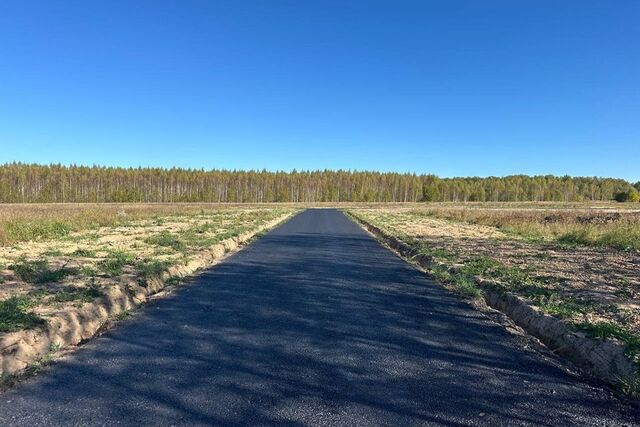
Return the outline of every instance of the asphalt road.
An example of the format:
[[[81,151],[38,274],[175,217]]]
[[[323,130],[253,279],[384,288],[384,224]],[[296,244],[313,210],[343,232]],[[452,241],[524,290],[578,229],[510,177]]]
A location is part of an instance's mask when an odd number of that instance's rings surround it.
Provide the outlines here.
[[[42,373],[0,396],[0,425],[337,425],[617,425],[632,425],[640,420],[637,410],[613,398],[606,390],[591,386],[569,372],[553,357],[524,346],[527,340],[514,335],[448,293],[387,250],[337,210],[307,210],[197,278],[168,298],[159,300]]]

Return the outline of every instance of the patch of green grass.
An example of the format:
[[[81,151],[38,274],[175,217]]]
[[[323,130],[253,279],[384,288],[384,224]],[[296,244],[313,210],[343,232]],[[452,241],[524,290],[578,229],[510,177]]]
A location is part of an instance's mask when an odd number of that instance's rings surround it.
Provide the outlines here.
[[[600,245],[612,247],[624,250],[640,250],[640,228],[631,226],[620,226],[604,233],[599,237],[598,242]]]
[[[76,273],[75,269],[63,267],[58,269],[52,269],[46,260],[42,259],[32,260],[28,260],[25,258],[21,258],[15,263],[8,267],[22,280],[29,283],[39,284],[53,282],[59,282],[69,275]]]
[[[557,240],[561,243],[568,244],[576,245],[583,244],[592,245],[596,242],[596,238],[595,229],[592,227],[585,227],[569,231],[559,236]]]
[[[574,323],[573,326],[577,329],[586,332],[590,337],[597,338],[608,338],[612,337],[620,340],[626,344],[627,348],[627,355],[637,363],[640,363],[640,335],[623,326],[613,322],[607,321],[593,322],[584,322]]]
[[[208,223],[199,224],[194,226],[190,228],[186,231],[187,234],[191,233],[198,234],[203,234],[208,232],[215,228],[216,228],[217,225],[211,222],[206,222]]]
[[[592,302],[586,300],[563,296],[557,293],[551,293],[546,295],[532,296],[529,297],[535,305],[541,308],[544,312],[553,316],[565,319],[574,319],[580,317],[583,315],[594,311],[594,306]]]
[[[43,256],[52,256],[54,257],[63,255],[62,251],[61,251],[57,249],[51,249],[53,250],[49,250],[42,253]]]
[[[20,297],[23,307],[29,308],[44,304],[75,302],[80,303],[91,302],[104,295],[95,285],[83,288],[72,286],[68,286],[59,290],[47,289],[38,289],[30,292],[26,295]]]
[[[140,278],[140,282],[142,285],[146,285],[146,282],[150,279],[154,278],[159,277],[168,270],[168,269],[173,263],[169,261],[163,260],[153,260],[145,259],[147,260],[142,260],[136,263],[134,267],[136,272]]]
[[[451,280],[451,274],[448,270],[448,269],[442,266],[438,265],[433,265],[430,270],[431,274],[433,275],[435,279],[441,282],[447,282]]]
[[[445,267],[438,265],[434,265],[430,270],[433,277],[440,282],[451,285],[455,291],[464,296],[472,298],[480,298],[482,294],[480,290],[477,287],[472,277],[463,273],[452,273]]]
[[[517,288],[518,293],[527,298],[532,300],[536,300],[542,298],[547,298],[558,292],[555,287],[548,287],[542,284],[525,284],[518,287]]]
[[[93,277],[97,275],[98,273],[96,269],[90,266],[82,266],[78,271],[79,274],[86,277]]]
[[[20,241],[26,241],[44,239],[53,239],[68,236],[72,230],[71,225],[65,221],[52,219],[24,219],[20,218],[7,221],[3,226],[3,233],[6,240],[15,242]]]
[[[205,235],[191,234],[185,234],[183,237],[183,241],[187,247],[196,249],[200,249],[212,246],[220,242],[221,239],[217,237],[213,237]]]
[[[480,298],[482,294],[480,290],[477,287],[473,279],[466,275],[462,274],[456,274],[452,276],[452,280],[451,282],[459,293],[471,298]]]
[[[62,344],[55,344],[51,343],[49,347],[48,353],[56,353],[62,349],[63,348]]]
[[[166,247],[169,247],[176,251],[184,250],[184,243],[180,239],[178,235],[165,231],[160,233],[149,237],[144,241],[149,244]]]
[[[100,297],[104,295],[101,291],[96,288],[92,287],[83,288],[75,287],[70,286],[60,291],[53,294],[50,301],[61,303],[68,302],[79,302],[83,303],[87,302],[91,302]]]
[[[527,269],[513,266],[508,266],[488,257],[480,257],[466,262],[462,270],[465,274],[487,278],[497,279],[514,288],[517,289],[533,285],[539,285],[540,281],[530,275],[531,269]]]
[[[121,321],[131,316],[131,311],[127,310],[123,310],[123,311],[116,315],[115,318],[116,321]]]
[[[78,257],[91,258],[95,258],[96,256],[96,252],[92,250],[79,248],[75,250],[72,254],[74,256]]]
[[[621,379],[619,387],[622,393],[626,395],[636,399],[640,398],[640,379],[633,382],[628,382]]]
[[[33,308],[36,303],[34,299],[24,296],[16,296],[0,301],[0,332],[12,332],[25,329],[31,329],[42,325],[46,322],[37,315],[26,310]]]
[[[475,275],[480,275],[484,276],[493,277],[498,275],[498,271],[501,266],[501,264],[494,260],[490,258],[486,257],[481,257],[465,262],[463,269],[463,271],[468,274]]]
[[[166,287],[175,286],[179,284],[180,284],[182,279],[179,277],[175,276],[169,278],[165,281],[165,285]]]
[[[100,271],[107,275],[112,277],[117,276],[122,274],[125,266],[133,263],[134,259],[134,255],[128,252],[122,251],[111,251],[106,258],[102,260],[98,263],[98,267]]]
[[[587,226],[564,233],[557,239],[561,243],[571,245],[585,245],[611,247],[623,250],[640,250],[640,228],[636,226],[630,226],[619,225],[614,228],[606,230],[598,231],[594,226]]]

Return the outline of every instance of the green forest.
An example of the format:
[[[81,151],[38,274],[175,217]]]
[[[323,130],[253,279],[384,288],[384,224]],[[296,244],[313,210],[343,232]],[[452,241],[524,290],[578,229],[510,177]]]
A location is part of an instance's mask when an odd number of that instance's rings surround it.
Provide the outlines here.
[[[561,202],[618,200],[635,202],[640,183],[632,184],[622,179],[593,177],[545,176],[516,175],[503,177],[440,178],[434,175],[337,170],[276,172],[269,171],[207,170],[172,168],[128,168],[93,166],[74,166],[9,163],[0,166],[0,203],[98,202],[352,202],[491,201],[495,202],[518,201],[557,201]]]

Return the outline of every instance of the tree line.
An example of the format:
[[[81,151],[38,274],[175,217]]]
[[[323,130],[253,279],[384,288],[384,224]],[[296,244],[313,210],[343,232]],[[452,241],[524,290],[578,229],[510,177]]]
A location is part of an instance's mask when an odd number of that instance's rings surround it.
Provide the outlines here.
[[[98,202],[384,202],[452,201],[456,202],[479,201],[602,201],[615,199],[621,193],[632,191],[633,186],[625,180],[612,178],[555,176],[534,176],[518,175],[499,177],[440,178],[434,175],[364,171],[332,170],[277,172],[270,171],[206,170],[174,168],[122,168],[118,167],[45,165],[17,163],[0,164],[0,203]],[[640,190],[640,182],[634,185]]]

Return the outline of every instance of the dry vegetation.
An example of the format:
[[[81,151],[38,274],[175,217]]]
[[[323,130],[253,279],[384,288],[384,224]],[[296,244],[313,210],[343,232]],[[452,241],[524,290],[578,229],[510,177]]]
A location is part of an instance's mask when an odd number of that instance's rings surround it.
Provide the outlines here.
[[[597,208],[588,208],[578,205],[574,207],[561,207],[551,204],[543,210],[544,204],[535,208],[530,205],[516,205],[517,207],[507,205],[486,207],[455,207],[439,206],[418,210],[415,214],[445,219],[477,225],[481,225],[494,227],[505,233],[522,237],[535,241],[556,241],[562,243],[609,247],[625,250],[640,250],[640,210],[631,209],[635,205],[627,205],[627,209],[620,209],[619,205]]]
[[[223,240],[254,230],[275,219],[281,217],[294,210],[287,207],[271,207],[192,205],[2,205],[0,209],[0,234],[3,244],[0,248],[0,332],[9,332],[37,327],[45,322],[48,316],[69,306],[78,306],[100,297],[108,287],[125,280],[134,279],[141,287],[151,278],[160,275],[171,266],[181,264],[187,265],[198,252]]]
[[[547,313],[564,319],[574,327],[596,337],[615,337],[627,343],[629,356],[640,362],[640,213],[632,209],[613,209],[619,205],[607,205],[596,208],[585,205],[478,204],[469,206],[437,204],[423,206],[350,209],[352,214],[371,223],[440,261],[461,266],[464,273],[455,276],[443,269],[435,269],[432,274],[466,295],[479,296],[481,292],[470,277],[478,275],[497,282],[505,289],[519,294]]]

